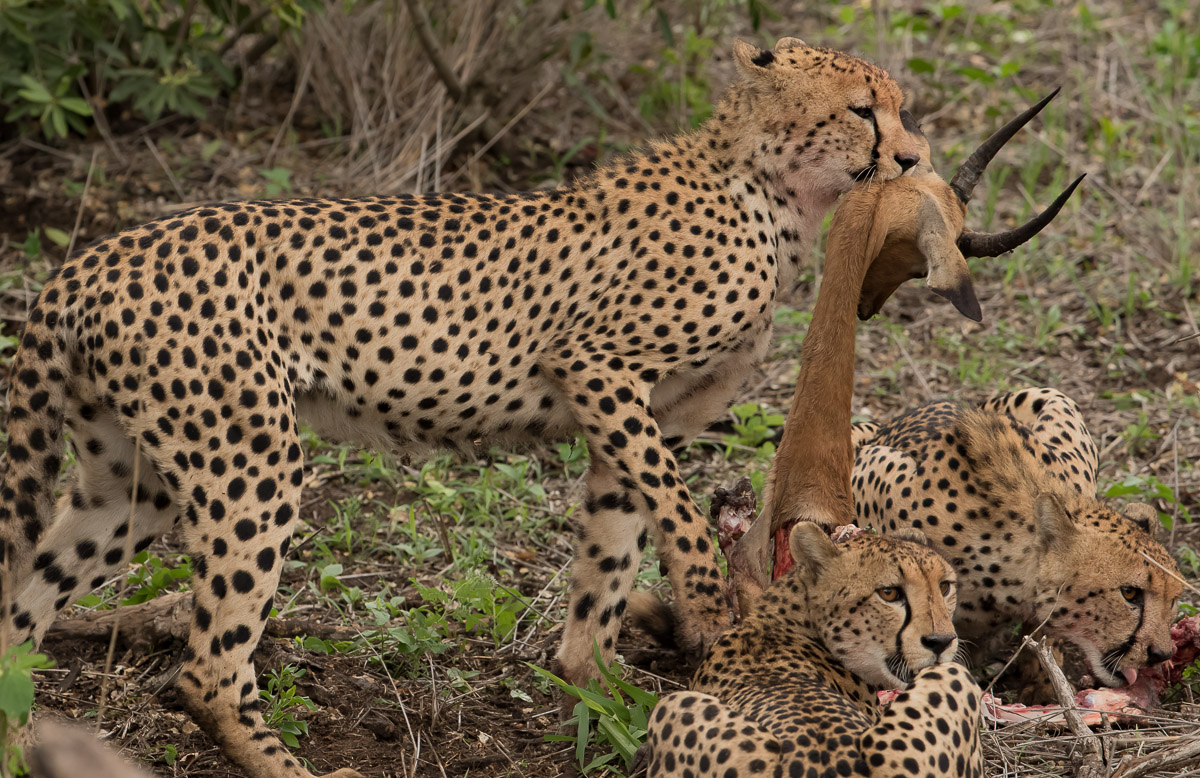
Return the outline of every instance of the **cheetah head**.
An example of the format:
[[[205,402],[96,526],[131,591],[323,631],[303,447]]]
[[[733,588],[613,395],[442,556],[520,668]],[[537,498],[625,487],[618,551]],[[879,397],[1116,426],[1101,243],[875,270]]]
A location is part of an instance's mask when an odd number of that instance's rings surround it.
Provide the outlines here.
[[[870,685],[889,689],[907,685],[918,670],[954,660],[959,644],[951,621],[956,602],[956,578],[953,570],[927,543],[925,536],[916,529],[884,536],[864,534],[836,544],[818,524],[803,521],[791,531],[789,545],[797,564],[784,577],[801,576],[807,589],[808,619],[819,631],[825,645],[844,667]]]
[[[953,303],[962,314],[978,322],[982,316],[965,259],[969,257],[994,256],[1010,251],[1028,240],[1051,222],[1084,177],[1080,176],[1048,208],[1017,229],[997,234],[976,233],[964,227],[967,205],[978,180],[995,154],[1058,93],[1057,89],[991,135],[960,167],[949,184],[944,181],[929,162],[931,156],[928,141],[914,117],[907,111],[900,111],[902,124],[917,145],[921,161],[900,179],[878,187],[858,187],[846,200],[863,199],[872,201],[861,211],[871,213],[880,238],[863,283],[857,316],[865,321],[875,315],[899,285],[910,279],[927,276],[930,289]]]
[[[803,208],[807,205],[827,206],[859,181],[894,179],[921,161],[919,142],[904,128],[899,114],[903,93],[885,70],[845,53],[809,46],[794,38],[782,38],[771,51],[738,40],[732,53],[744,80],[718,108],[718,120],[738,122],[741,150],[752,159],[750,163]]]
[[[1097,500],[1082,500],[1070,506],[1052,493],[1043,493],[1034,502],[1040,558],[1037,575],[1035,617],[1050,635],[1073,643],[1083,654],[1094,677],[1109,687],[1136,680],[1138,669],[1170,659],[1174,649],[1169,630],[1183,589],[1175,561],[1150,532],[1158,521],[1156,510],[1144,504],[1129,505],[1121,515]]]

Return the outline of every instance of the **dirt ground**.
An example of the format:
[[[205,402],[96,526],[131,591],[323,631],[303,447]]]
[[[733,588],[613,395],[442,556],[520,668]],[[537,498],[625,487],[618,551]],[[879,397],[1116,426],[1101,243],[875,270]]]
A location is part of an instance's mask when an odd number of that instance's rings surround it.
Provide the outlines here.
[[[969,403],[1025,386],[1054,386],[1078,400],[1101,452],[1101,485],[1119,500],[1152,500],[1168,520],[1161,534],[1193,585],[1200,573],[1200,527],[1187,521],[1200,516],[1200,274],[1200,209],[1196,89],[1161,95],[1138,91],[1138,73],[1154,67],[1155,15],[1143,26],[1137,4],[1113,2],[1092,31],[1064,11],[994,11],[1033,35],[1018,78],[986,82],[939,71],[940,82],[903,66],[913,57],[955,59],[990,67],[995,53],[937,33],[923,44],[909,33],[861,35],[839,25],[834,10],[796,12],[824,44],[864,48],[902,79],[944,163],[963,153],[1025,99],[1014,87],[1040,94],[1065,81],[1068,86],[1047,115],[995,163],[969,219],[979,229],[1012,225],[1053,198],[1060,183],[1086,170],[1085,187],[1046,235],[1009,256],[971,263],[986,320],[972,324],[918,283],[904,286],[875,320],[859,325],[856,418],[885,419],[918,403],[948,397]],[[435,464],[380,462],[357,449],[311,439],[303,518],[278,601],[281,617],[308,625],[302,636],[265,638],[256,657],[262,677],[287,665],[305,670],[294,687],[315,709],[292,709],[309,726],[295,751],[319,773],[350,765],[368,776],[552,776],[577,774],[574,743],[545,741],[559,726],[552,688],[529,665],[553,669],[572,548],[568,524],[581,496],[582,463],[557,446]],[[76,245],[193,203],[270,194],[264,169],[288,171],[287,192],[320,195],[366,193],[394,178],[350,180],[304,109],[291,115],[291,94],[272,92],[269,73],[242,101],[199,122],[168,118],[148,127],[119,123],[109,135],[47,145],[27,138],[0,141],[0,338],[15,338],[40,282],[67,250],[45,236],[35,250],[26,239],[35,229],[56,228]],[[110,663],[107,640],[49,637],[43,647],[57,667],[38,673],[38,716],[62,715],[91,727],[162,776],[237,776],[182,710],[169,683],[179,663],[179,644],[169,639],[153,643],[120,639]],[[466,143],[444,153],[445,176],[425,176],[419,184],[514,189],[550,183],[587,169],[599,152],[594,143],[555,167],[547,162],[579,138],[597,135],[571,86],[552,80],[524,120],[490,150]],[[470,566],[528,604],[502,640],[455,617],[423,636],[392,614],[387,638],[359,639],[376,628],[377,596],[408,610],[467,574]],[[761,444],[779,438],[777,424],[755,438],[734,412],[703,435],[682,464],[690,486],[703,505],[716,487],[767,468]],[[774,349],[740,399],[761,409],[786,410],[819,274],[815,266],[784,299]],[[689,673],[673,653],[626,629],[619,647],[631,683],[659,692],[680,688]],[[1030,730],[1025,763],[996,769],[996,775],[1057,775],[1074,771],[1071,744]],[[1156,725],[1167,739],[1200,713],[1189,688],[1181,688]],[[654,128],[614,119],[614,133],[635,144]],[[992,766],[1004,763],[1012,734],[991,735]],[[150,552],[176,565],[178,546],[169,538]],[[650,564],[638,584],[670,594]],[[1171,133],[1172,109],[1189,118],[1183,142]],[[1120,124],[1125,139],[1105,140],[1101,119]],[[145,586],[115,580],[107,596]],[[1200,606],[1194,589],[1184,599]]]

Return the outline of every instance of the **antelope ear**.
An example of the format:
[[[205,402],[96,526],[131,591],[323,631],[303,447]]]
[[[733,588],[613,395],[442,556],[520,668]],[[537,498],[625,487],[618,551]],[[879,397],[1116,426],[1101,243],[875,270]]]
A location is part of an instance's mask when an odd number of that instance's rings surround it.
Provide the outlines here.
[[[1053,547],[1065,548],[1078,530],[1072,518],[1059,498],[1052,493],[1044,492],[1036,497],[1033,507],[1037,526],[1037,534],[1039,542],[1043,549],[1049,549]]]
[[[930,542],[926,534],[919,529],[911,528],[905,528],[894,532],[890,532],[884,537],[889,537],[898,540],[913,542],[925,546],[929,546]]]
[[[778,40],[774,48],[775,53],[782,52],[792,48],[801,47],[805,47],[808,45],[803,41],[794,37],[783,37]]]
[[[819,525],[810,521],[801,521],[791,529],[789,540],[789,549],[797,567],[802,568],[806,577],[815,578],[824,567],[840,553],[826,531]]]
[[[926,195],[922,199],[918,212],[917,244],[927,263],[927,282],[930,289],[952,303],[961,314],[977,322],[982,321],[982,314],[966,261],[957,245],[957,230],[953,230],[941,208],[933,197]]]
[[[761,78],[775,61],[775,54],[770,50],[762,49],[738,39],[733,44],[733,56],[742,75],[748,78]]]
[[[1144,503],[1130,503],[1122,510],[1122,515],[1137,525],[1144,531],[1150,534],[1154,534],[1152,528],[1158,521],[1158,511],[1151,505]]]

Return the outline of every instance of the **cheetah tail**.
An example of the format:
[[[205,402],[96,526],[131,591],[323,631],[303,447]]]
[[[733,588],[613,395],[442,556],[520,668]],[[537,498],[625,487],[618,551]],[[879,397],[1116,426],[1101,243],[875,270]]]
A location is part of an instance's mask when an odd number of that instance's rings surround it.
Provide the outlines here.
[[[660,645],[665,648],[678,649],[678,642],[676,638],[677,617],[671,606],[649,593],[634,591],[630,595],[626,604],[632,623],[637,627],[648,634]]]
[[[7,451],[0,458],[0,595],[14,590],[32,569],[35,544],[52,522],[55,503],[54,493],[65,449],[63,432],[67,378],[70,368],[66,345],[56,326],[58,312],[46,314],[36,305],[30,312],[10,375]]]

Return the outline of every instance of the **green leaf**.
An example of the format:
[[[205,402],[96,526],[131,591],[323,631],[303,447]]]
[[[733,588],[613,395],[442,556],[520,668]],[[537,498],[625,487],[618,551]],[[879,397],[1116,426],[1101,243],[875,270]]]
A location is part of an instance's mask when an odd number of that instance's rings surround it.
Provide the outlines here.
[[[582,700],[574,706],[574,712],[577,723],[576,750],[576,761],[582,766],[585,755],[589,732],[590,715],[586,703]]]
[[[910,58],[907,62],[907,66],[909,70],[916,74],[923,74],[935,72],[935,66],[933,62],[922,58]]]
[[[43,232],[51,241],[61,247],[66,247],[70,242],[70,235],[60,229],[52,227],[46,227]]]
[[[31,677],[28,673],[9,667],[0,673],[0,711],[8,720],[22,726],[26,723],[34,698],[34,685]]]
[[[19,95],[30,102],[45,103],[49,103],[53,101],[53,97],[45,86],[27,74],[22,74],[19,79],[25,88],[18,91]]]

